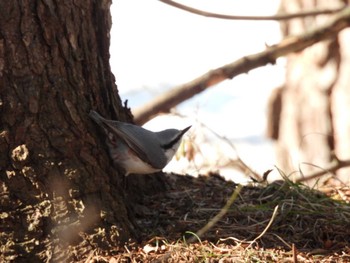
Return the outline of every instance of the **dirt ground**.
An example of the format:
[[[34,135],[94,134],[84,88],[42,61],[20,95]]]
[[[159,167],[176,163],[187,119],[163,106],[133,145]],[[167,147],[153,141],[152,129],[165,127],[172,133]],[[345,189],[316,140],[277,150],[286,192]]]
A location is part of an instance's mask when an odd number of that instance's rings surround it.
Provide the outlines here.
[[[223,213],[222,209],[233,194],[237,186],[235,183],[226,181],[216,174],[196,178],[169,174],[167,178],[168,183],[166,192],[144,197],[143,202],[136,207],[138,224],[142,235],[139,242],[131,242],[122,247],[115,248],[106,255],[101,251],[93,251],[81,262],[350,262],[350,189],[345,187],[339,188],[328,187],[326,193],[314,190],[300,184],[294,184],[289,181],[279,181],[269,184],[256,184],[243,187],[239,194],[227,211]],[[202,235],[198,237],[198,232],[219,213],[223,215],[217,223],[212,226]]]

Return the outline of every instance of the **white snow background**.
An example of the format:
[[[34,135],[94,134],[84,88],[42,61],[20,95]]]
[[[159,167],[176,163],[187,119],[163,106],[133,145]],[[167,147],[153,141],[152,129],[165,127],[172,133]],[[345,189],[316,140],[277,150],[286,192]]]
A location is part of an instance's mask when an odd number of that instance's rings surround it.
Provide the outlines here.
[[[141,105],[170,88],[189,81],[213,69],[234,61],[244,56],[262,51],[269,45],[278,43],[281,38],[279,23],[272,21],[256,21],[226,20],[203,17],[180,10],[155,0],[117,0],[111,7],[113,23],[111,35],[111,64],[122,100],[128,100],[128,104],[132,109]],[[255,171],[261,174],[268,169],[274,168],[275,162],[273,143],[265,138],[266,120],[266,104],[271,90],[283,84],[285,60],[279,59],[277,64],[259,68],[221,83],[177,106],[175,111],[186,118],[172,115],[164,115],[156,118],[145,124],[145,128],[156,131],[168,128],[183,128],[187,125],[193,125],[184,142],[192,141],[198,148],[196,158],[190,162],[184,158],[172,161],[164,170],[168,172],[187,173],[194,175],[207,173],[209,171],[219,172],[226,178],[238,182],[244,182],[247,178],[231,166],[225,164],[228,159],[235,159],[237,155]],[[233,15],[272,15],[276,13],[279,5],[279,0],[214,0],[205,0],[199,1],[189,0],[179,2],[192,7],[212,12]],[[229,140],[235,147],[236,151],[219,137],[213,135],[210,130]],[[277,176],[277,171],[270,178]]]

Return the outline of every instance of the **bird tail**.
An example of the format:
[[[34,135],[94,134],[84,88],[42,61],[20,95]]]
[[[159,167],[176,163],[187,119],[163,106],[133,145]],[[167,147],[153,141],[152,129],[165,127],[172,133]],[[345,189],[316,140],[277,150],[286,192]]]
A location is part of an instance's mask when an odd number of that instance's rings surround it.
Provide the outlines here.
[[[103,126],[103,121],[105,120],[100,114],[99,115],[96,111],[92,110],[89,112],[89,116],[100,126]]]

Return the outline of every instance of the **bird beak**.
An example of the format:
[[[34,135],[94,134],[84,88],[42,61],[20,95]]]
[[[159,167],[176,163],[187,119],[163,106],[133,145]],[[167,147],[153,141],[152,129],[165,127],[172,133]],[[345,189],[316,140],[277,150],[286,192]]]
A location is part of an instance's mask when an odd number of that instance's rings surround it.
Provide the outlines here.
[[[184,134],[193,126],[191,125],[182,130],[181,134],[183,135]]]

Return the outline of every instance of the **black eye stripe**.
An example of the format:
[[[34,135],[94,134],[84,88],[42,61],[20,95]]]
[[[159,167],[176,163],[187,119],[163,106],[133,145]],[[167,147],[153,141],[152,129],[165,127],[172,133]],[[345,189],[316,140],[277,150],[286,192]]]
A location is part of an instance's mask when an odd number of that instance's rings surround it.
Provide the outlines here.
[[[186,129],[184,130],[178,134],[175,138],[168,143],[163,145],[162,144],[162,148],[166,149],[166,150],[171,148],[181,139],[184,134],[188,129]]]

